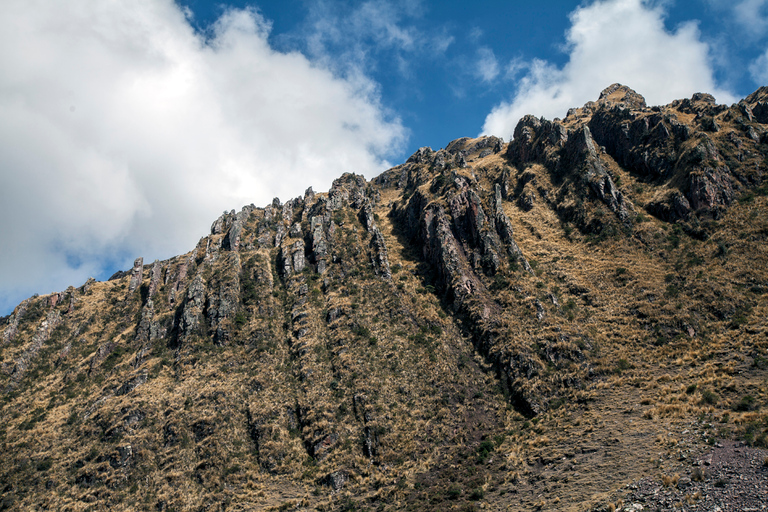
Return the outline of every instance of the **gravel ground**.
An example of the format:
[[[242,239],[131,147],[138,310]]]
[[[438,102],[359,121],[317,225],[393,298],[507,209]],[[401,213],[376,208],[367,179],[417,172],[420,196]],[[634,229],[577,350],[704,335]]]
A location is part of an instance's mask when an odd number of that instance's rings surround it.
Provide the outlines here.
[[[670,475],[665,483],[658,478],[645,478],[630,485],[623,504],[615,509],[623,512],[651,511],[671,511],[750,512],[768,510],[768,450],[755,448],[731,441],[723,441],[686,468],[682,468],[676,475]]]

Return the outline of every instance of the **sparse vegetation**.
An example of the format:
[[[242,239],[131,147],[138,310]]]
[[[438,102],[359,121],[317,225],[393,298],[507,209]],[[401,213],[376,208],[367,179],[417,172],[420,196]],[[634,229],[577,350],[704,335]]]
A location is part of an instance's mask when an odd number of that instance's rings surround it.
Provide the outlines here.
[[[373,183],[350,174],[338,179],[333,192],[285,208],[255,209],[244,219],[237,254],[224,242],[232,217],[188,254],[160,263],[163,275],[150,296],[150,270],[136,293],[127,294],[129,275],[74,291],[72,311],[68,295],[35,297],[23,314],[0,319],[0,440],[7,456],[0,459],[0,476],[13,509],[111,509],[263,508],[269,510],[497,510],[514,503],[524,510],[557,510],[581,503],[622,511],[626,485],[650,474],[683,504],[701,503],[690,482],[735,487],[741,483],[719,479],[710,466],[690,466],[693,459],[727,441],[762,449],[768,441],[766,311],[765,212],[768,187],[744,178],[741,200],[713,212],[691,211],[681,218],[665,194],[687,194],[685,161],[668,170],[663,187],[623,168],[607,146],[600,163],[622,186],[624,209],[600,197],[600,183],[586,183],[584,168],[551,167],[564,154],[547,145],[530,161],[519,161],[514,149],[480,155],[485,138],[456,143],[469,167],[451,161],[458,153],[441,152],[446,171],[438,171],[429,159],[397,168]],[[745,150],[746,161],[728,160],[733,175],[757,167]],[[582,113],[561,121],[568,130],[578,129],[592,114]],[[673,108],[681,125],[694,115]],[[715,148],[721,148],[720,134],[708,133]],[[744,138],[751,155],[761,150]],[[550,140],[537,134],[532,144]],[[496,185],[505,190],[497,203]]]
[[[701,402],[704,404],[712,405],[716,404],[719,400],[719,396],[711,390],[706,389],[701,392]]]

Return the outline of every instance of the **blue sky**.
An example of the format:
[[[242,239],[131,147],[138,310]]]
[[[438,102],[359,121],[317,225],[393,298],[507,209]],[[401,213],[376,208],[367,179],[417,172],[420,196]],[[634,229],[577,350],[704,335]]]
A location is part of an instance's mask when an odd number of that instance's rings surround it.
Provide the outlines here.
[[[212,2],[201,0],[69,0],[6,0],[0,4],[0,197],[0,315],[8,314],[23,298],[81,285],[90,275],[102,280],[140,255],[150,262],[191,250],[221,211],[298,196],[309,185],[322,192],[343,172],[357,172],[369,178],[402,161],[420,146],[443,147],[452,139],[488,132],[509,139],[517,120],[526,112],[551,118],[564,116],[568,108],[595,99],[603,88],[615,82],[628,84],[656,105],[701,91],[713,93],[720,103],[731,103],[768,83],[768,0],[608,0],[579,2],[329,1]]]

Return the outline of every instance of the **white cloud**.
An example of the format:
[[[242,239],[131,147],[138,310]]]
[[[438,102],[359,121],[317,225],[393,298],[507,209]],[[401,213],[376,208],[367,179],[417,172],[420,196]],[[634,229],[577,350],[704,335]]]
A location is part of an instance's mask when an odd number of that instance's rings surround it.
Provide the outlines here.
[[[104,271],[105,260],[124,266],[138,254],[150,259],[168,257],[191,249],[221,211],[252,203],[264,206],[276,195],[284,200],[301,194],[308,185],[327,191],[332,179],[347,171],[372,175],[387,167],[386,157],[400,150],[406,134],[399,120],[390,118],[379,103],[375,85],[361,74],[343,80],[299,53],[278,53],[268,45],[269,23],[253,10],[229,10],[216,24],[207,42],[191,28],[183,12],[172,0],[56,1],[6,0],[0,3],[0,230],[0,313],[34,292],[46,293],[82,283],[87,277]]]
[[[653,7],[640,0],[604,0],[576,9],[570,16],[571,26],[566,35],[569,61],[561,68],[544,61],[535,60],[528,65],[528,72],[517,84],[515,94],[511,101],[501,103],[486,117],[483,132],[509,138],[519,119],[527,113],[551,118],[564,116],[569,108],[597,99],[601,90],[611,84],[617,82],[630,86],[645,97],[650,104],[663,104],[677,98],[688,97],[699,91],[712,93],[719,102],[732,102],[734,98],[731,94],[717,87],[709,59],[709,46],[701,41],[697,25],[691,22],[678,26],[673,33],[664,27],[664,12],[662,7]]]
[[[768,49],[766,52],[754,61],[750,66],[750,72],[753,79],[756,83],[760,84],[764,84],[768,83]]]
[[[497,78],[500,73],[498,61],[493,51],[487,47],[480,47],[477,52],[476,69],[476,73],[479,78],[485,82],[491,82]]]
[[[768,34],[768,0],[707,0],[708,4],[718,10],[727,14],[731,21],[737,25],[740,31],[738,34],[743,43],[746,38],[752,42]]]
[[[746,29],[751,37],[760,38],[768,33],[768,0],[743,0],[733,5],[734,15],[736,22]]]
[[[514,80],[518,75],[531,67],[531,63],[525,62],[521,57],[516,57],[510,61],[506,68],[505,75],[505,79]]]
[[[384,60],[379,56],[386,53],[393,54],[393,59],[400,74],[406,77],[412,77],[411,62],[414,58],[429,58],[444,54],[455,38],[443,30],[434,32],[416,25],[415,21],[423,16],[423,7],[421,1],[407,0],[380,0],[363,2],[351,9],[347,3],[328,0],[313,3],[309,19],[313,21],[305,29],[308,51],[312,56],[346,75],[355,75],[376,67]]]

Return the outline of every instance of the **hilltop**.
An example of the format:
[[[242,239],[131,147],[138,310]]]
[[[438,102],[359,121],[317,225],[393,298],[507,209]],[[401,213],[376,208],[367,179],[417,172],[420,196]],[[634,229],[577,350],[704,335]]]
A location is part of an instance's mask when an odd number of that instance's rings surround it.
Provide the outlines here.
[[[0,439],[5,455],[0,461],[0,509],[111,510],[623,510],[758,506],[768,491],[768,92],[765,86],[738,103],[725,107],[704,93],[663,106],[648,106],[640,94],[617,83],[563,119],[522,118],[509,144],[496,137],[462,138],[437,151],[422,147],[405,162],[369,181],[349,173],[337,179],[329,191],[224,213],[192,251],[165,261],[143,262],[106,280],[26,300],[0,322]]]

